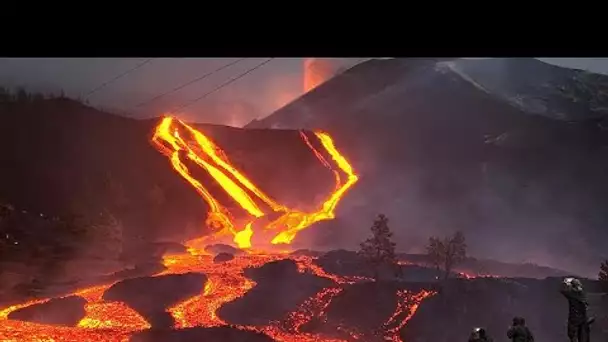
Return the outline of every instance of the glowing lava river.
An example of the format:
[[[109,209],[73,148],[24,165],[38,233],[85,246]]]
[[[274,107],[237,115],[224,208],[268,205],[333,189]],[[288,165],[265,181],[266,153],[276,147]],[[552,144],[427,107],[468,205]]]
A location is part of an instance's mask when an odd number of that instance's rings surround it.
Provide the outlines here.
[[[256,233],[262,236],[271,235],[270,244],[289,244],[299,232],[317,222],[334,218],[334,211],[339,201],[358,179],[349,163],[337,150],[328,134],[316,131],[317,148],[306,133],[300,132],[303,141],[322,164],[334,173],[336,188],[314,212],[304,212],[281,205],[262,191],[232,165],[223,151],[201,132],[171,117],[165,117],[156,128],[152,141],[154,146],[169,159],[175,171],[180,175],[198,192],[208,205],[209,211],[206,226],[213,231],[206,237],[185,243],[190,253],[163,256],[164,271],[153,276],[194,272],[206,274],[207,278],[203,292],[166,309],[175,321],[174,328],[209,327],[230,326],[237,329],[261,332],[278,341],[290,342],[335,341],[365,341],[364,337],[348,327],[338,328],[347,337],[340,339],[304,332],[300,329],[315,318],[323,320],[331,300],[351,284],[369,279],[346,277],[329,274],[316,264],[313,257],[279,253],[273,254],[252,250],[252,238]],[[75,295],[86,299],[85,315],[75,327],[56,326],[20,321],[7,318],[11,312],[50,300],[36,300],[0,310],[0,341],[128,341],[133,333],[150,328],[150,324],[136,311],[124,303],[101,299],[104,293],[113,283],[80,290],[66,296]],[[308,273],[331,280],[334,285],[323,289],[296,308],[279,322],[272,322],[265,326],[239,326],[223,320],[216,314],[223,305],[242,297],[257,284],[243,274],[245,269],[260,267],[269,262],[290,259],[295,262],[300,273]],[[414,314],[420,302],[434,293],[425,290],[415,293],[403,290],[397,293],[397,302],[394,313],[381,328],[384,340],[400,341],[399,331]],[[186,158],[206,171],[250,218],[237,220],[189,171],[184,162]],[[246,252],[227,262],[218,263],[201,247],[216,242],[226,242],[227,238]],[[274,220],[266,219],[262,232],[254,231],[257,221],[270,213],[274,213]],[[340,171],[348,177],[342,182]],[[337,165],[335,169],[328,160],[332,160]]]

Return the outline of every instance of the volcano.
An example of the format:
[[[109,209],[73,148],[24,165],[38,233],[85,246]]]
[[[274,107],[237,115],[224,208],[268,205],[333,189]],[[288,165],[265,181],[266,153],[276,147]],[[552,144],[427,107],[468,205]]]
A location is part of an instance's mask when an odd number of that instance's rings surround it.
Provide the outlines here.
[[[471,327],[483,324],[496,337],[513,316],[526,316],[538,340],[557,340],[566,334],[562,326],[567,307],[557,292],[560,279],[503,278],[491,268],[501,268],[508,272],[563,276],[571,273],[525,264],[522,270],[481,260],[468,260],[462,265],[479,271],[438,283],[438,274],[421,255],[398,254],[400,274],[387,279],[370,279],[366,261],[353,251],[291,251],[299,241],[320,245],[322,232],[331,231],[334,236],[324,241],[360,241],[358,230],[372,213],[388,212],[397,227],[398,247],[421,246],[428,235],[459,229],[467,232],[474,255],[499,255],[503,246],[490,238],[499,238],[516,257],[559,260],[552,250],[580,252],[580,259],[565,265],[587,264],[602,255],[586,237],[604,238],[593,200],[604,200],[597,162],[603,157],[602,96],[598,96],[590,107],[572,105],[567,111],[578,111],[570,117],[560,114],[569,100],[588,95],[577,87],[588,78],[555,76],[554,69],[571,76],[580,72],[549,68],[537,61],[520,61],[508,68],[510,73],[524,65],[566,90],[565,95],[545,92],[528,77],[512,77],[506,85],[487,75],[488,63],[479,66],[458,60],[399,59],[366,62],[320,85],[282,110],[243,129],[187,123],[169,116],[151,121],[138,121],[102,113],[75,101],[60,99],[0,104],[8,129],[2,137],[6,150],[0,182],[3,255],[13,262],[39,265],[32,282],[52,284],[65,260],[115,260],[121,267],[136,266],[96,278],[84,273],[100,269],[87,262],[52,291],[30,287],[22,300],[13,295],[0,311],[0,339],[24,341],[178,341],[189,340],[309,342],[395,341],[443,342],[466,336]],[[584,281],[597,320],[592,333],[600,339],[607,337],[606,297],[598,281]],[[531,224],[548,220],[552,227],[529,228]],[[559,194],[564,190],[585,206]],[[568,224],[585,228],[574,235]],[[539,110],[537,98],[542,98],[547,110]],[[121,246],[118,252],[101,248]],[[255,239],[267,232],[266,241]],[[529,96],[520,102],[522,90]]]
[[[608,240],[608,219],[602,206],[608,199],[608,186],[604,179],[608,166],[608,136],[604,128],[607,76],[554,66],[531,58],[488,59],[484,60],[411,58],[369,61],[356,66],[330,80],[269,116],[249,124],[247,128],[306,129],[316,128],[328,131],[344,146],[343,151],[359,172],[360,182],[338,208],[338,220],[332,222],[343,248],[353,248],[358,242],[357,222],[370,221],[377,212],[383,212],[402,227],[394,233],[405,249],[415,253],[429,235],[442,235],[459,229],[466,234],[475,255],[512,262],[530,262],[579,271],[583,274],[595,276],[598,263],[607,256],[604,246]]]

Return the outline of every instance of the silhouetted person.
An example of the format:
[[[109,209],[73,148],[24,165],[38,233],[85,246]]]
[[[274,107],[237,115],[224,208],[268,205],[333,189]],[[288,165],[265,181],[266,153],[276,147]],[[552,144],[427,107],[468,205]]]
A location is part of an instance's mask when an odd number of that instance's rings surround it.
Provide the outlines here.
[[[475,328],[471,333],[468,342],[492,342],[493,340],[489,336],[484,328]]]
[[[507,336],[511,341],[516,342],[533,342],[534,340],[533,334],[525,324],[525,319],[521,317],[514,317],[512,325],[507,332]]]
[[[567,330],[567,334],[571,342],[589,342],[590,338],[590,330],[589,326],[594,321],[588,317],[588,304],[585,293],[584,294],[582,283],[577,278],[565,278],[562,284],[561,293],[567,298],[569,307]]]

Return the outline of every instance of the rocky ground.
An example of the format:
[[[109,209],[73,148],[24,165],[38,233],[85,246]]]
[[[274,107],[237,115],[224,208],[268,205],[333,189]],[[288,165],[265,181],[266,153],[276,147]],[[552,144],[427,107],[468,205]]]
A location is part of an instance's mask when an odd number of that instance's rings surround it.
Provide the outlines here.
[[[245,273],[247,277],[255,281],[258,284],[241,298],[225,305],[219,311],[219,316],[229,322],[235,324],[259,326],[268,324],[273,321],[279,321],[283,319],[300,304],[323,289],[332,285],[332,281],[309,274],[302,274],[298,272],[296,264],[290,260],[284,260],[269,263],[257,269],[252,269]]]
[[[204,274],[194,273],[185,273],[187,274],[169,275],[164,275],[153,277],[132,278],[116,283],[105,292],[103,296],[103,300],[114,301],[120,301],[125,303],[142,315],[154,328],[169,328],[173,326],[175,320],[165,311],[170,307],[203,291],[207,278]]]
[[[440,342],[466,338],[473,327],[482,325],[499,341],[505,339],[506,329],[513,316],[524,316],[539,341],[556,341],[564,339],[567,303],[558,291],[561,278],[534,279],[530,278],[452,278],[444,282],[430,281],[413,281],[409,279],[426,279],[431,271],[420,266],[404,265],[402,278],[338,286],[343,289],[331,300],[322,317],[312,320],[300,328],[300,332],[317,334],[321,336],[346,339],[358,336],[368,341],[381,341],[382,334],[377,333],[393,327],[404,341],[421,342]],[[165,311],[168,307],[202,292],[207,277],[202,274],[189,274],[131,278],[117,283],[105,292],[103,299],[125,302],[152,324],[153,329],[135,334],[131,341],[192,341],[204,339],[223,341],[272,341],[269,336],[228,327],[207,329],[198,328],[175,331],[170,329],[173,322]],[[218,313],[221,318],[232,324],[260,326],[283,320],[306,300],[325,288],[337,286],[330,280],[299,272],[295,263],[291,259],[267,263],[262,267],[245,270],[245,275],[258,284],[242,297],[223,306]],[[74,326],[84,315],[82,298],[72,296],[18,310],[10,314],[8,318],[49,324]],[[598,318],[592,329],[594,339],[602,340],[608,337],[608,299],[597,281],[585,280],[584,285],[589,292],[592,314]],[[355,272],[356,255],[346,251],[334,251],[322,255],[317,264],[344,275],[362,275]],[[407,318],[408,307],[394,320],[389,320],[397,308],[398,294],[403,292],[416,293],[424,289],[436,293],[420,303],[415,315],[400,330],[400,323]],[[301,251],[296,254],[312,253]]]

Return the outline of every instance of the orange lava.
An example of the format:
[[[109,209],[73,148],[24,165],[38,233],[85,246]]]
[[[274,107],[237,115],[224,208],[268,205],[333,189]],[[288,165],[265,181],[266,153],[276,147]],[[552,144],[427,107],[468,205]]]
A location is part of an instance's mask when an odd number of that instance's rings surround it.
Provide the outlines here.
[[[170,116],[165,116],[156,128],[152,141],[157,149],[169,158],[175,171],[191,184],[207,203],[209,207],[206,225],[213,230],[217,238],[231,233],[235,244],[242,248],[252,248],[251,238],[254,233],[252,225],[255,220],[273,212],[281,214],[277,218],[266,225],[263,230],[277,232],[270,242],[274,244],[290,244],[299,232],[317,222],[335,218],[334,212],[340,200],[351,187],[358,181],[358,177],[345,157],[338,151],[329,135],[323,132],[314,133],[327,154],[337,166],[332,166],[321,153],[313,147],[305,133],[301,131],[300,136],[323,165],[334,172],[336,180],[336,188],[326,199],[315,212],[304,212],[278,203],[260,189],[248,178],[231,164],[225,152],[203,133],[184,123]],[[191,175],[182,158],[186,158],[205,170],[214,180],[250,217],[237,219],[210,192],[202,183]],[[346,173],[347,180],[342,184],[339,171]]]
[[[212,327],[230,325],[218,316],[217,310],[225,304],[241,297],[257,284],[242,273],[246,268],[259,267],[271,261],[290,259],[296,263],[299,272],[308,273],[334,281],[335,285],[324,289],[305,302],[282,321],[260,327],[231,325],[236,328],[264,333],[280,342],[346,342],[346,340],[302,332],[301,327],[315,318],[324,321],[325,311],[334,297],[342,292],[345,286],[366,279],[342,277],[328,273],[314,263],[315,258],[307,256],[295,256],[287,254],[264,254],[248,253],[223,263],[214,263],[212,255],[185,254],[164,256],[164,263],[167,269],[157,275],[193,272],[205,273],[208,279],[203,292],[168,309],[175,321],[175,328],[200,327]],[[149,328],[149,324],[136,312],[121,302],[107,302],[102,299],[103,293],[112,285],[104,285],[89,288],[73,293],[86,299],[86,317],[79,322],[77,327],[61,327],[24,322],[6,319],[9,313],[18,309],[47,301],[40,300],[14,306],[0,311],[0,341],[127,341],[132,333]],[[399,301],[395,314],[389,319],[383,328],[384,333],[392,341],[398,342],[398,332],[414,313],[422,300],[433,293],[426,291],[415,294],[398,292]],[[360,340],[362,335],[343,327],[336,328],[351,337],[347,340]]]
[[[233,260],[219,264],[213,263],[211,256],[177,255],[165,257],[166,272],[171,274],[191,272],[201,272],[207,274],[209,279],[202,294],[188,299],[168,310],[176,321],[176,328],[183,328],[199,326],[209,327],[229,325],[217,316],[217,310],[225,304],[239,298],[256,285],[254,281],[245,277],[243,273],[245,268],[261,266],[268,262],[285,259],[290,259],[296,262],[299,272],[308,272],[318,276],[333,280],[338,284],[350,284],[352,280],[327,273],[318,266],[313,263],[314,258],[306,256],[291,256],[287,254],[249,254],[236,256]],[[325,308],[329,305],[332,298],[342,291],[342,287],[332,287],[323,290],[300,306],[297,310],[291,313],[283,322],[279,322],[263,327],[231,325],[236,328],[264,333],[280,342],[346,342],[341,340],[300,332],[300,327],[316,317],[323,316]]]
[[[101,299],[102,294],[110,286],[99,286],[75,292],[74,295],[81,296],[88,301],[85,306],[86,316],[79,322],[77,327],[66,327],[46,325],[7,319],[8,314],[16,310],[29,306],[46,302],[49,299],[33,301],[24,304],[12,306],[0,311],[0,341],[72,341],[76,342],[87,341],[128,341],[131,334],[136,331],[151,327],[143,318],[132,309],[122,303],[116,302],[106,302]]]
[[[358,178],[349,163],[336,149],[330,136],[321,132],[314,133],[324,151],[317,150],[303,131],[300,136],[322,164],[334,173],[337,186],[315,212],[307,213],[290,208],[278,203],[262,191],[230,163],[227,155],[204,134],[171,117],[165,117],[158,125],[152,140],[159,151],[168,157],[175,171],[191,184],[210,207],[206,224],[214,230],[214,234],[187,242],[188,254],[166,255],[163,259],[166,270],[154,276],[192,272],[204,273],[208,279],[201,293],[167,309],[176,322],[174,328],[229,326],[217,313],[222,306],[245,295],[256,283],[243,275],[246,268],[259,267],[269,262],[285,259],[294,260],[300,273],[309,273],[332,280],[334,285],[321,291],[303,303],[280,322],[275,322],[263,327],[230,325],[239,329],[261,332],[280,342],[347,342],[343,340],[300,331],[303,326],[314,319],[325,321],[326,311],[333,298],[341,293],[345,286],[360,281],[371,281],[362,277],[342,277],[328,273],[314,262],[315,258],[307,256],[297,256],[275,251],[272,255],[252,249],[251,238],[255,232],[252,227],[255,219],[268,215],[269,211],[279,213],[278,217],[263,229],[276,232],[270,243],[290,243],[300,231],[319,221],[334,218],[334,210],[346,191],[356,183]],[[112,284],[87,288],[70,294],[86,299],[85,316],[75,327],[62,327],[25,322],[8,319],[8,315],[15,310],[45,302],[49,299],[32,301],[0,310],[0,341],[127,341],[133,333],[149,328],[149,324],[135,311],[123,303],[103,300],[103,294]],[[392,341],[398,341],[397,333],[415,312],[420,302],[433,293],[423,291],[417,294],[400,292],[396,311],[383,328]],[[201,182],[192,176],[183,161],[185,157],[209,173],[218,184],[250,217],[237,219],[209,192]],[[212,255],[202,247],[225,235],[231,236],[234,243],[248,252],[224,263],[215,263]],[[362,336],[342,327],[336,328],[354,340],[360,340]],[[341,172],[347,176],[342,181]]]
[[[416,294],[402,290],[397,292],[398,301],[396,310],[384,325],[385,331],[385,336],[384,340],[395,342],[402,342],[399,332],[414,315],[422,301],[436,293],[432,291],[423,290]]]

